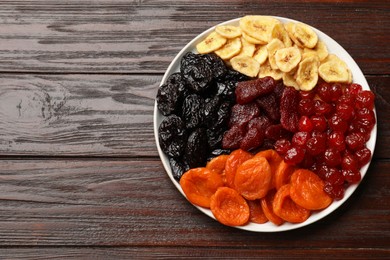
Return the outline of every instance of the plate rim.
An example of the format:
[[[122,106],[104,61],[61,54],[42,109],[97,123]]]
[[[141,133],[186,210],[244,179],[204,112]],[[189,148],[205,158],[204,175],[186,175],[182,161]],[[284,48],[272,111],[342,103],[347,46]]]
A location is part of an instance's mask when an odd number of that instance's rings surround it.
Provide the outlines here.
[[[371,132],[371,136],[366,145],[371,151],[371,157],[369,162],[364,166],[360,170],[362,176],[360,182],[349,186],[346,190],[343,199],[337,201],[333,201],[331,205],[325,209],[317,212],[312,213],[310,217],[305,222],[299,223],[290,223],[286,222],[279,226],[269,222],[262,224],[250,223],[243,226],[231,226],[234,228],[254,232],[261,232],[268,233],[288,231],[304,227],[317,222],[333,213],[350,198],[365,177],[372,160],[376,145],[377,133],[377,115],[375,106],[373,110],[375,115],[376,121],[375,125]],[[167,174],[175,186],[188,202],[206,215],[217,221],[210,210],[191,203],[185,195],[178,181],[173,177],[167,156],[162,151],[159,143],[158,132],[159,124],[164,116],[159,112],[155,98],[153,117],[154,135],[159,156],[162,163]],[[355,82],[362,86],[364,90],[371,90],[363,73],[356,62],[348,52],[336,41],[325,33],[310,25],[305,23],[311,27],[317,34],[319,38],[325,42],[330,54],[335,52],[331,51],[334,47],[338,48],[336,52],[341,52],[344,57],[346,54],[347,62],[343,59],[348,65],[353,75],[353,79],[355,79],[355,74],[359,74],[359,79],[362,78],[363,82]],[[201,33],[197,35],[181,49],[171,62],[165,72],[163,77],[160,82],[159,87],[164,84],[169,75],[174,72],[173,69],[181,59],[184,54],[189,51],[196,53],[195,44],[200,41],[207,35],[214,30],[216,26],[222,25],[233,24],[237,23],[243,17],[238,17],[217,24],[205,30]],[[265,15],[261,15],[275,18],[283,23],[290,22],[294,22],[303,23],[303,22],[289,18],[279,16]],[[333,48],[329,48],[328,44],[332,44]]]

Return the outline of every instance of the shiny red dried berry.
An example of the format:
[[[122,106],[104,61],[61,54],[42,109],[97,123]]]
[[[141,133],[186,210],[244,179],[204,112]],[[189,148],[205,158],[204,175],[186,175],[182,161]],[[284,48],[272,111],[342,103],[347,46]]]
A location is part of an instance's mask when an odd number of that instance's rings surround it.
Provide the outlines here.
[[[374,108],[374,104],[375,96],[372,92],[368,90],[364,90],[364,91],[359,92],[356,97],[356,107],[359,108],[365,108],[372,109]]]
[[[296,165],[300,163],[304,159],[305,155],[305,150],[299,147],[294,147],[294,146],[288,150],[284,156],[284,161],[288,164],[292,165]]]
[[[358,160],[359,164],[360,168],[361,167],[367,164],[371,159],[371,151],[366,147],[362,147],[364,148],[358,149],[359,150],[355,151],[355,155]]]
[[[280,105],[280,111],[281,117],[280,121],[283,127],[287,130],[292,132],[296,132],[298,129],[299,114],[298,113],[299,100],[300,100],[298,91],[291,87],[286,87],[282,95]]]

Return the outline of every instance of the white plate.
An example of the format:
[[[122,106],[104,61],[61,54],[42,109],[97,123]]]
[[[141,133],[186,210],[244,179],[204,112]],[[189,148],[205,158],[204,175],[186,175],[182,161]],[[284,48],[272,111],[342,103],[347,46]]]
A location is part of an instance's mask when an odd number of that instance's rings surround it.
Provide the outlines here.
[[[297,224],[287,223],[277,226],[270,222],[262,224],[250,223],[244,226],[235,227],[241,229],[256,232],[275,232],[291,230],[306,226],[323,218],[341,206],[352,194],[357,189],[358,183],[347,188],[344,195],[343,200],[335,201],[327,208],[321,211],[312,213],[312,214],[305,222]],[[324,41],[328,49],[329,53],[335,54],[347,63],[353,74],[353,81],[361,85],[364,89],[369,90],[368,84],[361,70],[353,59],[341,45],[327,35],[317,29],[313,28],[320,40]],[[180,71],[180,61],[183,55],[189,51],[197,53],[195,45],[199,42],[215,29],[215,26],[200,34],[187,44],[178,54],[171,63],[163,77],[160,85],[162,85],[172,73]],[[154,132],[158,151],[166,172],[178,190],[185,196],[183,191],[178,182],[173,177],[167,156],[162,151],[160,148],[158,134],[158,128],[164,116],[157,110],[157,103],[155,103],[154,112]],[[375,125],[372,131],[370,140],[366,143],[373,155],[375,146],[377,133],[377,126]],[[211,211],[207,209],[194,205],[196,207],[201,211],[210,217],[215,219]],[[238,26],[239,18],[219,24],[222,25],[234,25]],[[281,17],[273,17],[284,23],[298,21]],[[369,163],[361,169],[362,180],[366,173],[370,163]]]

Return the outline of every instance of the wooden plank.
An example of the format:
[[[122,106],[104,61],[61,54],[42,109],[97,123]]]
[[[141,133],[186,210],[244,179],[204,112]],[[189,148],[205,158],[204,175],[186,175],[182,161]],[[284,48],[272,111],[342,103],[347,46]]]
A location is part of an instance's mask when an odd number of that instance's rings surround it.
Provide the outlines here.
[[[361,185],[347,202],[335,212],[317,223],[290,232],[272,233],[253,233],[223,226],[202,213],[190,204],[176,189],[164,171],[159,160],[122,160],[96,159],[94,160],[0,160],[0,245],[3,247],[16,245],[21,246],[100,246],[191,247],[240,248],[279,250],[305,247],[306,248],[353,248],[357,245],[370,250],[390,248],[390,233],[385,231],[390,229],[390,205],[387,199],[390,195],[388,173],[390,169],[388,160],[374,161]]]
[[[55,156],[59,155],[72,156],[157,156],[153,132],[153,116],[154,100],[161,77],[137,75],[133,76],[119,75],[114,76],[104,75],[34,75],[2,74],[0,85],[0,155],[32,155]]]
[[[149,259],[196,258],[219,259],[256,259],[263,258],[278,259],[282,258],[295,259],[301,259],[304,257],[311,259],[323,259],[324,255],[332,259],[338,258],[347,259],[384,259],[389,257],[390,250],[386,248],[305,248],[283,249],[277,249],[251,248],[243,247],[239,249],[235,248],[218,248],[210,246],[208,247],[116,247],[60,248],[62,249],[45,247],[23,248],[24,247],[0,249],[0,254],[7,259],[46,259],[50,258],[73,259],[114,259],[145,258]]]
[[[18,156],[112,156],[116,157],[139,156],[157,156],[157,152],[153,132],[153,119],[154,99],[161,79],[160,75],[40,75],[1,74],[0,86],[0,155],[5,156],[13,155]],[[390,91],[388,87],[390,83],[390,77],[370,76],[368,80],[371,87],[377,96],[376,103],[379,121],[377,146],[375,156],[379,158],[387,158],[390,153],[390,118],[386,115],[390,114]]]
[[[38,1],[0,1],[0,72],[41,72],[76,73],[80,72],[95,73],[162,73],[182,47],[197,35],[212,26],[224,21],[250,14],[259,14],[285,16],[307,23],[323,31],[340,43],[352,56],[366,74],[390,74],[388,51],[389,6],[387,1],[328,2],[308,1],[303,2],[291,1],[272,2],[268,1],[243,2],[231,1],[209,1],[201,0],[192,3],[187,1],[132,1],[106,0],[83,3],[76,1]]]

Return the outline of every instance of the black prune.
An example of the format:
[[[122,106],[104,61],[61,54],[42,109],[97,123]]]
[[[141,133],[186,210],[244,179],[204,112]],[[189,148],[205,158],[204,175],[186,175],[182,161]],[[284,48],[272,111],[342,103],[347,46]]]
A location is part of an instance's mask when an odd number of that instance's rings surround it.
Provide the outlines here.
[[[175,115],[170,115],[164,119],[161,123],[159,127],[159,141],[161,149],[165,153],[170,157],[179,157],[183,153],[187,139],[187,132],[184,123],[181,118]]]
[[[166,83],[160,86],[158,90],[156,99],[158,108],[163,115],[169,115],[175,112],[180,105],[182,101],[183,92],[186,90],[185,86],[185,82],[182,78],[180,73],[174,73],[167,79]]]
[[[169,161],[172,172],[173,177],[177,180],[179,181],[181,177],[184,173],[190,169],[188,165],[180,158],[169,158]]]
[[[183,76],[187,82],[189,87],[195,92],[197,93],[206,91],[211,85],[211,82],[213,78],[213,72],[210,66],[202,56],[194,53],[188,52],[183,57],[181,61],[181,65],[180,70]]]
[[[237,82],[250,80],[251,79],[250,77],[243,74],[239,72],[234,70],[229,69],[223,78],[223,79],[228,82],[229,81]]]
[[[209,161],[214,158],[220,155],[229,154],[231,153],[231,150],[227,149],[223,149],[220,148],[213,150],[209,153],[209,155],[207,159],[207,161]]]
[[[191,94],[186,97],[183,102],[182,108],[182,112],[181,116],[183,120],[185,123],[186,128],[190,129],[195,128],[199,126],[203,123],[204,117],[204,106],[205,102],[203,98],[200,96],[196,94]]]
[[[218,116],[218,112],[220,107],[221,101],[222,100],[218,97],[213,97],[215,98],[210,98],[205,101],[204,112],[204,124],[205,126],[210,128],[211,127],[215,124],[215,120]]]
[[[221,147],[223,137],[225,130],[223,129],[219,129],[219,131],[216,129],[207,129],[207,133],[208,143],[210,149],[216,149]]]
[[[217,91],[216,95],[220,97],[224,100],[228,101],[233,104],[234,103],[236,98],[235,95],[235,91],[237,84],[237,82],[229,81],[225,81],[221,82],[219,80],[216,84]]]
[[[223,60],[220,57],[213,53],[209,53],[211,54],[207,54],[203,55],[203,57],[209,65],[212,70],[213,76],[214,79],[218,79],[223,77],[227,73],[227,69],[225,64]]]
[[[198,167],[205,166],[207,158],[209,147],[208,149],[207,137],[207,133],[205,128],[197,128],[189,135],[185,149],[184,155],[187,162],[190,168],[194,168]]]

